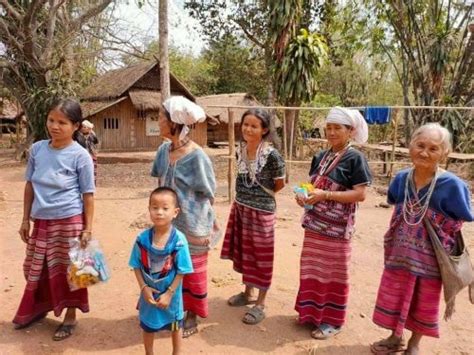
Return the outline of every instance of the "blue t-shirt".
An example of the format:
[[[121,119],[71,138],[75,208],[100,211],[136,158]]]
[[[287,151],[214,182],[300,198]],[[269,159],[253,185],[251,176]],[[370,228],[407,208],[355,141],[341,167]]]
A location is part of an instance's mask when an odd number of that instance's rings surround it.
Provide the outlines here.
[[[168,287],[170,286],[177,274],[188,274],[193,272],[193,267],[187,241],[184,235],[174,227],[164,248],[160,250],[153,245],[153,228],[144,230],[137,238],[132,250],[129,262],[129,266],[134,269],[140,269],[144,280],[148,286],[160,291],[160,294],[166,292]],[[159,329],[173,322],[182,320],[184,317],[182,293],[182,283],[179,283],[167,309],[160,309],[153,305],[148,304],[143,297],[142,292],[139,299],[139,317],[141,322],[150,328],[155,329]]]
[[[87,151],[75,141],[63,149],[55,149],[49,146],[49,140],[42,140],[33,144],[30,152],[30,156],[25,175],[26,180],[31,182],[34,190],[34,197],[32,206],[31,217],[46,220],[67,218],[83,213],[83,207],[82,194],[95,192],[93,161]]]

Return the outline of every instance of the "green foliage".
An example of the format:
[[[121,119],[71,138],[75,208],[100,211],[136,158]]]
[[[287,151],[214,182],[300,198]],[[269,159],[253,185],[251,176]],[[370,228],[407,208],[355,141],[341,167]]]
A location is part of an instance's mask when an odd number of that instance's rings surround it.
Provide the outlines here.
[[[277,95],[281,102],[288,104],[299,104],[302,102],[309,102],[313,99],[317,89],[317,85],[316,78],[318,74],[318,70],[322,67],[327,58],[327,47],[322,37],[316,34],[311,34],[302,28],[299,35],[292,39],[285,52],[281,66],[275,67],[275,78]]]

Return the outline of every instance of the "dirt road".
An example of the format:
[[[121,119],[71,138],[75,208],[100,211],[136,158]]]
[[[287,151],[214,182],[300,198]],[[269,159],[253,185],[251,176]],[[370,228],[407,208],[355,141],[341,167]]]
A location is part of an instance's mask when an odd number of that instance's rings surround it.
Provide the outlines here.
[[[130,249],[141,225],[146,219],[148,193],[154,182],[148,175],[149,167],[148,163],[101,165],[99,173],[99,187],[96,195],[95,236],[100,239],[107,256],[112,275],[110,282],[90,288],[90,314],[79,314],[79,325],[74,336],[62,342],[53,342],[51,336],[59,321],[51,314],[43,321],[25,330],[14,331],[11,322],[25,285],[22,273],[24,246],[16,232],[21,221],[24,165],[0,158],[0,305],[0,354],[139,354],[143,353],[135,306],[139,291],[132,273],[127,266]],[[240,321],[245,309],[230,308],[226,304],[227,298],[241,290],[241,279],[232,269],[230,262],[219,260],[220,245],[211,252],[209,262],[209,291],[210,317],[201,322],[198,334],[184,341],[184,354],[255,354],[259,353],[294,354],[368,354],[370,343],[388,334],[370,321],[383,264],[383,237],[392,210],[375,206],[386,199],[372,188],[368,197],[358,212],[357,232],[354,238],[351,268],[351,290],[347,323],[342,333],[328,341],[317,341],[310,338],[310,329],[295,324],[296,314],[293,308],[298,285],[299,259],[303,235],[299,222],[301,210],[295,204],[289,187],[278,198],[278,219],[276,231],[276,248],[273,284],[268,296],[267,317],[259,326],[247,326]],[[441,321],[441,339],[425,339],[422,343],[422,354],[474,354],[474,307],[468,303],[467,292],[463,292],[457,300],[457,312],[449,323]],[[163,333],[154,343],[158,354],[170,354],[172,341]],[[217,199],[216,208],[220,224],[225,226],[229,205],[222,196]],[[465,227],[470,248],[474,251],[474,224]],[[296,172],[294,181],[305,181],[304,175]],[[219,192],[226,192],[225,182],[221,180]],[[219,176],[226,175],[219,169]]]

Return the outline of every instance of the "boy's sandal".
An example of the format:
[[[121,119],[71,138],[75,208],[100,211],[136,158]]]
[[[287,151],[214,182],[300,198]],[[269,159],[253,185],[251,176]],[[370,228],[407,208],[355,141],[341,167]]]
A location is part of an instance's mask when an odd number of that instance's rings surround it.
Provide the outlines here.
[[[327,339],[336,335],[341,332],[342,327],[335,327],[331,325],[323,323],[320,326],[311,332],[311,335],[314,339],[323,340]]]
[[[60,341],[65,339],[71,336],[76,326],[76,324],[72,324],[64,325],[66,324],[62,324],[58,326],[52,339],[55,341]]]
[[[398,342],[391,341],[387,338],[371,344],[370,348],[372,353],[379,355],[404,354],[406,349],[406,344],[403,338]]]
[[[256,302],[248,299],[244,292],[239,292],[241,293],[232,296],[228,299],[228,303],[230,306],[237,307],[245,306]]]
[[[189,328],[184,328],[183,331],[182,337],[185,338],[187,338],[199,332],[198,331],[197,325]]]
[[[43,319],[47,316],[48,312],[45,312],[38,315],[29,322],[25,324],[15,324],[14,327],[15,330],[18,330],[26,328]]]
[[[242,320],[245,324],[254,325],[255,325],[261,322],[265,317],[265,313],[263,309],[263,307],[256,305],[246,312]]]

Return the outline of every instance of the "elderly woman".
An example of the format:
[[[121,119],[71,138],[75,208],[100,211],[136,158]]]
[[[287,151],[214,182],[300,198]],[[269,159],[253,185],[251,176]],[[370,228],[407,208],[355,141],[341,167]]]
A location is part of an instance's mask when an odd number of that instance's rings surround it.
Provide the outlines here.
[[[295,307],[299,314],[299,323],[310,323],[316,327],[310,335],[317,339],[326,339],[339,333],[345,321],[349,289],[349,277],[348,272],[357,203],[365,199],[367,187],[371,182],[371,174],[364,155],[350,145],[351,137],[358,143],[364,143],[368,137],[368,129],[365,120],[358,111],[336,107],[331,109],[326,119],[326,135],[330,148],[319,153],[313,159],[309,173],[314,189],[306,198],[296,195],[298,205],[307,207],[302,222],[304,230],[304,240],[300,263],[300,284]]]
[[[96,183],[97,171],[97,146],[99,142],[97,137],[93,130],[94,125],[89,121],[85,119],[82,123],[80,130],[76,131],[75,140],[88,151],[92,158],[94,166],[94,180]]]
[[[441,291],[442,286],[438,264],[425,224],[427,220],[433,227],[447,252],[451,253],[454,249],[463,221],[474,221],[470,200],[467,184],[453,174],[439,168],[439,163],[446,157],[450,150],[450,133],[438,124],[430,123],[417,129],[412,136],[409,151],[413,167],[400,172],[391,183],[388,193],[388,202],[395,205],[389,228],[385,236],[385,265],[378,293],[373,320],[379,326],[392,330],[391,337],[372,344],[371,349],[373,353],[384,354],[406,350],[405,354],[418,354],[420,341],[423,336],[439,337],[438,316]],[[412,334],[407,346],[402,338],[404,328],[411,330]]]
[[[173,188],[178,194],[181,212],[173,222],[177,229],[185,234],[189,243],[194,272],[185,276],[183,280],[183,298],[186,315],[184,326],[183,337],[188,337],[197,332],[197,316],[204,318],[208,316],[207,286],[207,265],[208,251],[218,237],[215,226],[215,215],[212,207],[216,186],[212,163],[201,147],[188,137],[189,130],[188,126],[205,120],[205,114],[202,108],[183,97],[177,96],[168,99],[164,102],[159,115],[159,126],[162,137],[169,139],[169,142],[164,142],[158,149],[152,169],[151,175],[158,178],[159,186],[165,186]]]

